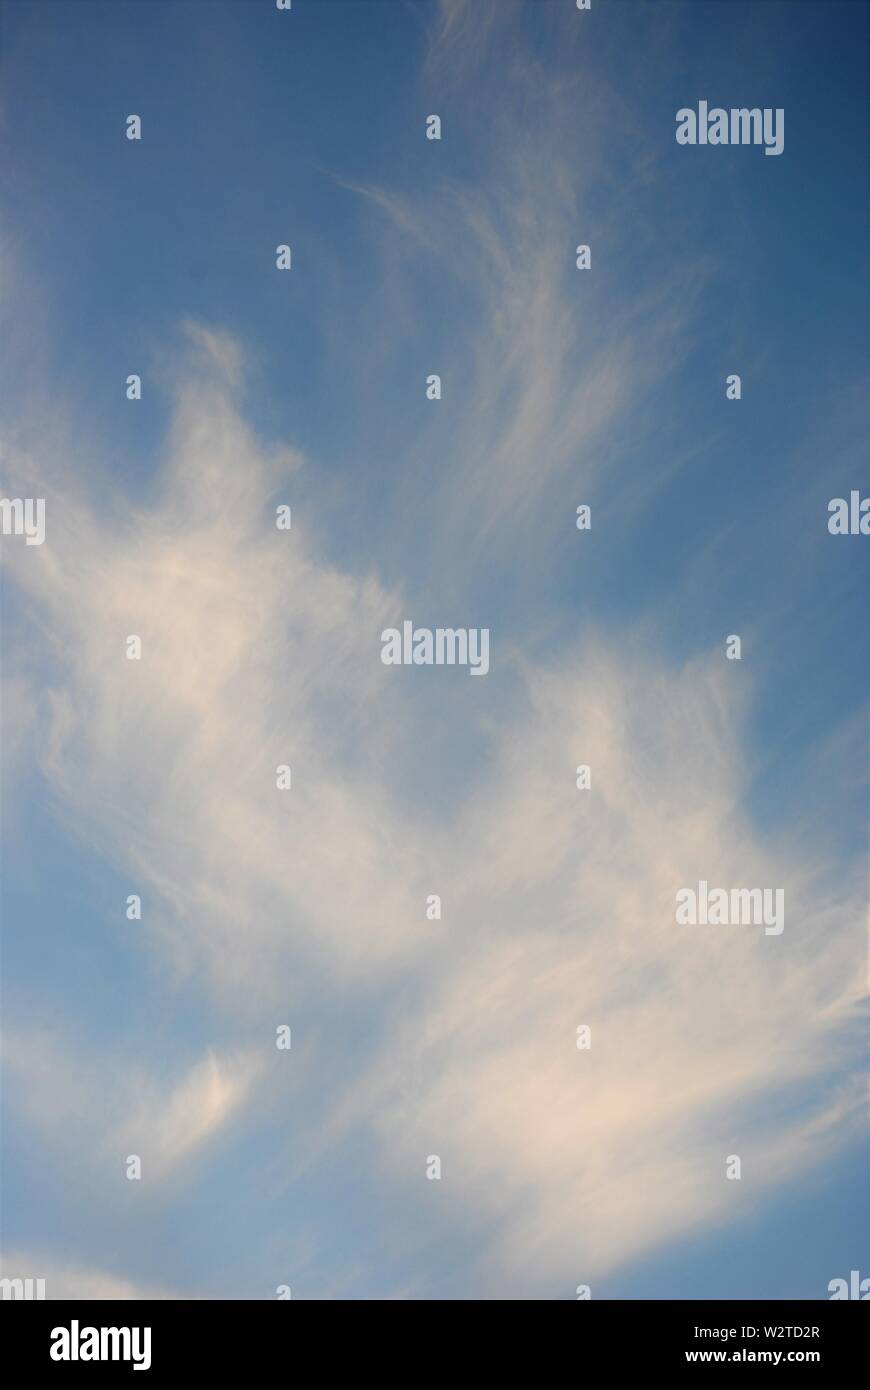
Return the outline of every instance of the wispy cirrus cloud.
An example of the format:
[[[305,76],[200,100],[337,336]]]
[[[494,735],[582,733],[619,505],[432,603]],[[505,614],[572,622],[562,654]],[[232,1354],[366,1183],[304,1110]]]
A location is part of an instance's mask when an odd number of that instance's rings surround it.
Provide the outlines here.
[[[624,96],[584,67],[549,75],[511,32],[512,62],[481,75],[480,63],[520,7],[444,0],[427,70],[451,96],[444,123],[470,142],[466,178],[428,171],[411,189],[357,176],[341,178],[378,251],[370,289],[379,313],[364,352],[351,339],[360,378],[403,366],[423,317],[434,345],[443,331],[445,399],[409,432],[372,482],[353,561],[337,559],[328,531],[336,496],[319,458],[262,439],[247,389],[252,372],[240,334],[183,316],[182,345],[162,370],[171,405],[164,453],[136,495],[112,457],[93,457],[40,382],[38,423],[11,429],[3,460],[6,490],[48,498],[48,542],[35,551],[3,546],[14,619],[4,635],[4,698],[15,719],[13,773],[23,789],[33,766],[62,835],[128,881],[145,905],[136,938],[168,997],[202,1004],[214,1042],[192,1046],[179,1019],[171,1065],[140,1021],[105,1056],[50,1017],[7,1020],[12,1114],[92,1179],[138,1151],[161,1201],[269,1122],[264,1187],[292,1186],[348,1147],[385,1206],[384,1245],[414,1239],[415,1275],[396,1286],[425,1297],[435,1236],[474,1237],[466,1278],[473,1292],[529,1296],[594,1279],[683,1233],[713,1227],[735,1211],[738,1188],[723,1175],[727,1153],[743,1156],[742,1212],[849,1142],[857,1130],[855,1016],[861,993],[861,867],[848,857],[827,864],[819,816],[806,806],[762,829],[749,804],[759,756],[748,722],[761,660],[738,673],[723,661],[720,632],[705,631],[695,660],[676,659],[666,639],[663,603],[650,612],[637,583],[633,622],[577,621],[542,649],[523,614],[496,631],[487,695],[381,666],[379,632],[404,616],[450,620],[471,601],[496,603],[507,571],[540,585],[554,540],[573,526],[573,505],[599,494],[618,516],[607,543],[627,545],[686,457],[653,447],[638,422],[652,405],[658,429],[678,407],[655,395],[692,353],[696,310],[716,260],[703,249],[622,282],[666,234],[666,214],[651,230],[641,195],[655,175],[653,142]],[[674,922],[674,891],[698,880],[785,886],[788,926],[780,939],[751,928],[680,928]],[[742,561],[687,525],[678,574],[718,582]],[[102,1272],[105,1260],[57,1260],[66,1286],[121,1297],[151,1283]],[[292,1112],[273,1067],[275,1024],[294,1022]],[[442,1203],[428,1214],[425,1156],[443,1157]],[[352,1263],[327,1288],[364,1288],[371,1271]],[[577,241],[593,245],[593,275],[574,269]],[[293,531],[275,530],[274,507],[294,503]],[[434,747],[453,788],[445,797],[431,771]],[[575,789],[576,764],[592,766],[592,790]],[[125,660],[128,634],[143,638],[142,661]],[[292,792],[276,789],[275,770],[292,765]],[[591,1051],[573,1046],[577,1025],[592,1027]],[[429,893],[443,897],[442,920],[425,917]],[[354,420],[353,447],[372,447],[363,422]],[[565,596],[547,571],[551,605]]]
[[[374,1115],[393,1177],[415,1184],[425,1153],[441,1155],[447,1192],[487,1230],[484,1288],[517,1293],[537,1279],[599,1276],[653,1245],[733,1212],[737,1187],[724,1176],[727,1155],[743,1155],[745,1197],[756,1210],[774,1186],[827,1158],[861,1129],[858,1024],[864,988],[862,954],[855,937],[862,918],[862,874],[834,875],[807,842],[760,837],[743,812],[747,772],[741,744],[741,717],[720,658],[682,670],[589,641],[580,663],[529,673],[526,704],[502,732],[491,776],[457,827],[441,872],[448,889],[443,945],[420,1002],[388,1038],[365,1086],[347,1100],[346,1125]],[[674,920],[674,889],[699,879],[736,884],[785,883],[789,926],[781,941],[750,927],[677,927]],[[571,774],[580,760],[595,768],[593,790],[578,793]],[[575,1049],[576,1027],[592,1028],[592,1049]]]
[[[480,722],[491,753],[455,816],[408,816],[386,757],[398,727],[415,728],[416,699],[379,664],[379,629],[395,616],[397,596],[325,564],[304,525],[279,534],[268,506],[278,477],[247,427],[220,352],[207,385],[199,368],[180,384],[165,476],[153,506],[114,522],[65,482],[51,490],[52,544],[15,562],[15,575],[43,633],[42,699],[33,691],[43,770],[66,828],[127,868],[159,926],[151,948],[181,979],[205,981],[246,1040],[237,1059],[207,1056],[160,1090],[143,1075],[118,1127],[91,1092],[61,1081],[46,1045],[21,1047],[31,1117],[50,1126],[66,1114],[103,1133],[99,1152],[151,1148],[156,1181],[225,1130],[245,1125],[246,1103],[262,1084],[278,1006],[315,990],[325,1033],[361,988],[376,991],[380,1039],[355,1056],[349,1088],[337,1086],[300,1151],[315,1155],[360,1127],[382,1146],[384,1173],[406,1194],[420,1183],[426,1153],[442,1155],[451,1221],[486,1224],[477,1277],[514,1292],[544,1279],[596,1276],[679,1231],[722,1218],[735,1190],[724,1178],[725,1155],[740,1152],[756,1199],[787,1173],[821,1161],[854,1133],[858,1113],[850,1081],[852,1015],[860,994],[860,961],[843,924],[859,917],[860,877],[834,880],[805,843],[761,836],[744,811],[747,776],[740,695],[720,654],[681,668],[667,665],[651,642],[586,633],[582,657],[526,666],[517,652],[512,693]],[[789,926],[781,939],[752,928],[676,927],[674,892],[696,881],[785,885]],[[776,1110],[775,1097],[805,1087],[798,1113]],[[275,790],[275,763],[293,763],[293,791]],[[127,629],[143,636],[142,662],[125,660]],[[593,767],[593,789],[577,791],[573,771],[580,761]],[[443,894],[443,920],[425,920],[426,894]],[[594,1031],[589,1053],[574,1048],[576,1026]]]
[[[109,1270],[58,1258],[53,1254],[30,1249],[12,1248],[4,1252],[0,1266],[0,1277],[45,1280],[45,1298],[50,1301],[64,1300],[89,1301],[152,1301],[175,1300],[185,1296],[170,1288],[152,1284],[134,1282]]]
[[[123,1058],[102,1052],[56,1032],[15,1024],[5,1027],[3,1039],[3,1068],[10,1099],[18,1115],[53,1144],[58,1160],[92,1170],[117,1187],[124,1175],[127,1155],[141,1158],[149,1190],[171,1178],[189,1176],[189,1163],[207,1150],[211,1156],[247,1111],[251,1096],[264,1071],[264,1050],[210,1051],[181,1067],[176,1064],[161,1074],[131,1050]]]

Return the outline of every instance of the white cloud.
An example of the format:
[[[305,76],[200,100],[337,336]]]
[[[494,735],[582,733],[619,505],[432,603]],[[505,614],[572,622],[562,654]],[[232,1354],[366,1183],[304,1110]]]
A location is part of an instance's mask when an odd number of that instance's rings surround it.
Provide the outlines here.
[[[104,1180],[125,1178],[127,1155],[139,1155],[149,1192],[172,1176],[186,1177],[189,1162],[207,1149],[210,1157],[245,1113],[264,1068],[264,1051],[211,1052],[161,1074],[134,1056],[109,1055],[77,1042],[74,1036],[8,1025],[3,1036],[3,1065],[8,1095],[19,1117],[51,1141],[57,1156],[98,1171]]]
[[[152,1301],[175,1300],[183,1296],[160,1285],[136,1282],[107,1270],[84,1265],[41,1251],[18,1249],[8,1249],[0,1259],[0,1277],[45,1280],[45,1300],[124,1301]]]
[[[151,512],[97,513],[68,480],[55,486],[42,478],[55,531],[36,563],[15,570],[45,632],[53,666],[47,692],[32,689],[35,738],[47,784],[66,808],[71,831],[89,836],[145,886],[144,922],[160,931],[178,969],[203,969],[244,1008],[251,983],[283,997],[278,963],[327,957],[331,971],[363,974],[375,963],[396,962],[413,940],[406,926],[416,915],[417,894],[407,870],[420,856],[421,838],[388,807],[380,771],[397,714],[380,658],[380,630],[394,620],[397,602],[372,577],[353,578],[317,561],[316,544],[304,517],[288,532],[276,531],[274,507],[284,462],[261,449],[244,425],[224,380],[194,375],[180,387],[163,490]],[[276,790],[276,768],[292,766],[293,792]],[[142,638],[142,661],[126,660],[126,636]]]
[[[379,664],[379,631],[393,620],[399,600],[371,577],[352,578],[324,562],[308,525],[277,533],[269,508],[282,468],[248,431],[220,360],[209,375],[181,380],[163,488],[152,508],[135,513],[94,505],[67,480],[48,489],[52,540],[36,552],[15,551],[15,573],[45,636],[46,677],[31,681],[42,767],[63,823],[131,875],[163,958],[191,980],[200,972],[229,1014],[254,1028],[253,1052],[205,1057],[162,1083],[141,1072],[114,1127],[95,1070],[26,1040],[27,1108],[56,1125],[97,1126],[111,1152],[128,1145],[164,1177],[243,1116],[259,1078],[256,1048],[273,1048],[275,1004],[316,993],[326,1022],[369,985],[399,979],[413,1004],[411,1022],[384,1015],[385,1040],[362,1085],[336,1110],[321,1142],[360,1122],[381,1137],[389,1180],[420,1181],[425,1153],[441,1152],[457,1228],[468,1211],[496,1225],[481,1244],[483,1277],[526,1287],[545,1277],[591,1277],[685,1228],[723,1216],[735,1194],[723,1171],[727,1152],[745,1157],[744,1189],[760,1194],[853,1133],[849,1080],[831,1105],[807,1097],[795,1117],[757,1113],[760,1101],[851,1069],[843,1031],[858,991],[859,960],[843,923],[856,909],[860,888],[827,880],[805,844],[766,843],[740,810],[747,783],[740,710],[724,659],[670,670],[650,642],[587,637],[581,658],[526,671],[507,705],[490,712],[491,770],[450,824],[411,815],[395,796],[388,754],[399,731],[414,730],[415,705]],[[780,939],[751,928],[676,928],[674,891],[701,878],[729,885],[785,886],[787,927]],[[425,894],[443,892],[444,921],[424,921]],[[576,763],[593,766],[592,792],[574,789]],[[275,790],[274,768],[293,765],[293,792]],[[126,633],[143,637],[143,661],[125,660]],[[577,1024],[592,1025],[593,1051],[575,1051]],[[12,668],[18,708],[25,673]]]
[[[576,666],[529,676],[529,704],[505,730],[494,774],[452,836],[442,876],[447,902],[442,941],[423,1002],[389,1035],[366,1087],[347,1099],[346,1125],[371,1116],[382,1137],[387,1169],[409,1192],[422,1184],[425,1154],[442,1156],[447,1210],[472,1213],[485,1231],[484,1288],[533,1293],[539,1280],[596,1278],[655,1244],[757,1205],[806,1166],[822,1165],[860,1126],[856,1045],[847,1043],[862,993],[861,883],[834,881],[805,844],[766,844],[740,810],[747,776],[723,658],[677,672],[645,657],[590,646]],[[753,927],[678,927],[674,920],[675,891],[704,877],[712,883],[785,886],[786,930],[780,939]],[[593,790],[576,791],[572,771],[581,760],[593,766]],[[739,1184],[725,1179],[725,1159],[741,1154],[745,1172]],[[574,1032],[583,1023],[592,1028],[592,1050],[577,1051]]]

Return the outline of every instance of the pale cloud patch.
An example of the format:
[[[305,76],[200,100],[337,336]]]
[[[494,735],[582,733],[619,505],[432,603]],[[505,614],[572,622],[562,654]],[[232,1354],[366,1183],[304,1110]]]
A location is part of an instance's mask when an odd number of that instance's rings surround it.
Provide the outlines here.
[[[325,1017],[367,987],[402,981],[414,1018],[403,1022],[404,1003],[385,1005],[383,1047],[360,1062],[362,1081],[302,1146],[313,1157],[354,1123],[379,1136],[387,1181],[420,1180],[425,1153],[442,1153],[458,1228],[471,1212],[496,1231],[481,1243],[480,1277],[493,1287],[599,1272],[729,1209],[724,1155],[745,1150],[752,1192],[825,1156],[854,1132],[849,1025],[860,990],[860,962],[842,923],[856,914],[861,885],[824,874],[807,843],[765,842],[746,817],[742,707],[721,654],[683,669],[668,668],[651,641],[584,634],[582,658],[521,670],[514,696],[489,714],[490,770],[448,823],[409,815],[394,796],[388,760],[398,730],[414,730],[414,705],[379,663],[379,632],[394,620],[401,597],[325,563],[308,527],[277,533],[268,507],[282,481],[280,458],[253,438],[218,363],[218,381],[181,381],[163,483],[150,509],[95,508],[70,484],[51,485],[50,500],[64,520],[37,554],[14,552],[14,574],[39,621],[51,678],[41,706],[40,760],[63,821],[141,883],[161,956],[190,979],[199,971],[230,1014],[261,1023],[271,1006],[317,986]],[[260,1082],[250,1053],[208,1054],[160,1082],[135,1067],[119,1122],[95,1070],[31,1038],[12,1052],[27,1080],[21,1103],[49,1126],[83,1136],[95,1116],[109,1152],[141,1149],[159,1178],[179,1170],[242,1120]],[[752,928],[679,928],[674,921],[674,893],[701,878],[728,886],[784,886],[788,921],[781,939]],[[787,1088],[804,1086],[808,1094],[798,1117],[758,1119],[758,1103]],[[429,924],[421,909],[434,884],[446,885],[446,918]],[[284,797],[274,786],[275,764],[293,764],[294,789]],[[843,1092],[829,1105],[809,1093],[838,1073]],[[123,638],[133,630],[143,637],[143,661],[126,662]],[[575,789],[576,764],[593,767],[592,791]],[[592,1026],[593,1050],[576,1051],[575,1028]]]
[[[854,930],[861,920],[861,876],[837,882],[806,845],[764,843],[741,810],[747,769],[741,749],[739,707],[733,707],[721,658],[678,671],[589,641],[583,663],[557,671],[529,673],[528,706],[505,733],[497,767],[453,837],[443,879],[450,886],[451,916],[425,1003],[387,1037],[380,1061],[337,1122],[351,1124],[372,1115],[382,1135],[385,1167],[395,1181],[422,1185],[425,1155],[441,1155],[447,1196],[487,1229],[482,1288],[533,1292],[541,1279],[594,1277],[696,1226],[723,1220],[745,1196],[751,1209],[805,1167],[821,1164],[861,1129],[854,1031],[863,990],[863,960]],[[677,926],[675,891],[704,877],[714,884],[784,886],[787,928],[780,939],[748,926]],[[573,774],[579,761],[593,766],[593,790],[576,791]],[[740,1153],[746,1168],[740,1184],[725,1180],[725,1159]],[[576,1049],[576,1028],[592,1027],[592,1049]],[[777,1103],[788,1094],[802,1096],[797,1110]]]
[[[234,387],[239,385],[242,377],[243,357],[239,344],[230,333],[222,329],[210,328],[194,320],[186,319],[182,326],[190,342],[201,351],[207,361],[216,366],[229,386]]]
[[[448,76],[455,81],[469,76],[482,60],[492,33],[499,24],[510,24],[515,21],[519,10],[517,0],[439,0],[436,17],[430,32],[426,68],[433,77]]]
[[[40,1251],[9,1248],[0,1258],[0,1277],[45,1279],[45,1301],[71,1300],[82,1301],[153,1301],[176,1300],[185,1296],[161,1285],[135,1281],[106,1269],[80,1263]]]
[[[121,1061],[49,1031],[7,1027],[3,1037],[3,1068],[10,1099],[30,1127],[50,1138],[55,1151],[108,1176],[123,1178],[128,1154],[141,1158],[148,1189],[177,1174],[183,1176],[187,1163],[205,1150],[210,1152],[231,1133],[251,1100],[264,1069],[264,1052],[241,1048],[233,1052],[209,1050],[205,1055],[164,1075],[131,1055]]]
[[[167,1095],[151,1084],[141,1096],[134,1112],[122,1129],[120,1138],[123,1145],[138,1153],[149,1166],[149,1179],[157,1181],[194,1155],[235,1121],[262,1069],[262,1054],[249,1053],[222,1058],[211,1052],[180,1077]]]
[[[218,379],[196,376],[179,383],[166,468],[152,509],[95,510],[70,480],[39,479],[58,523],[53,541],[34,566],[13,555],[13,572],[44,635],[52,677],[33,690],[34,750],[72,831],[98,843],[154,892],[148,916],[179,970],[204,966],[214,982],[244,1010],[264,993],[282,996],[280,961],[328,959],[331,969],[353,975],[400,960],[405,951],[420,950],[421,934],[406,927],[418,913],[419,890],[407,869],[422,857],[422,837],[389,805],[379,770],[399,715],[380,656],[380,632],[395,620],[401,597],[385,592],[374,577],[351,577],[319,561],[316,534],[298,517],[290,533],[276,530],[274,504],[287,498],[283,451],[264,450],[248,431],[219,368]],[[10,469],[36,487],[36,469],[27,455],[17,454]],[[283,794],[275,785],[278,766],[292,767],[292,790]],[[142,660],[126,660],[126,638],[141,637]]]
[[[565,491],[589,502],[606,475],[608,497],[618,496],[621,516],[631,519],[681,464],[669,455],[646,457],[642,471],[634,467],[635,451],[619,443],[637,434],[639,413],[687,358],[698,300],[715,267],[706,251],[684,258],[678,269],[638,279],[628,294],[619,267],[657,261],[655,238],[629,210],[650,177],[649,133],[633,129],[626,99],[582,65],[562,82],[544,82],[534,63],[517,62],[478,89],[472,84],[443,139],[466,139],[470,127],[477,178],[442,174],[437,141],[421,153],[432,172],[407,189],[340,177],[337,182],[362,197],[371,212],[373,251],[383,260],[377,288],[379,303],[387,290],[392,314],[412,331],[427,320],[428,278],[434,270],[456,301],[456,330],[433,358],[432,371],[443,372],[445,405],[429,412],[426,426],[408,449],[396,495],[394,527],[412,511],[424,517],[440,558],[486,547],[494,562],[525,526],[550,536],[566,521],[552,503]],[[468,31],[479,36],[490,29],[481,5],[456,4],[443,10],[445,44]],[[626,171],[617,205],[608,186],[605,155],[616,136],[625,146]],[[583,89],[583,132],[573,125],[576,90]],[[577,247],[591,247],[592,269],[577,269]],[[656,402],[657,422],[667,419],[667,406]],[[394,341],[401,355],[404,333]]]

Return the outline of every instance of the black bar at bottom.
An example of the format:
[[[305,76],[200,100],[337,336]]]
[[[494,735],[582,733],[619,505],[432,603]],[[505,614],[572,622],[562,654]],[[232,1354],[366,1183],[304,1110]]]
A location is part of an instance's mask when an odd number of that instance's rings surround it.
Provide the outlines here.
[[[393,1367],[414,1379],[429,1377],[443,1366],[445,1375],[455,1374],[464,1359],[489,1362],[488,1379],[503,1357],[518,1372],[514,1357],[519,1350],[550,1364],[554,1355],[567,1356],[578,1371],[592,1361],[608,1369],[670,1373],[674,1368],[806,1367],[829,1376],[857,1363],[868,1327],[857,1303],[832,1301],[746,1302],[585,1301],[559,1310],[513,1313],[509,1324],[499,1327],[501,1303],[415,1304],[276,1302],[19,1302],[4,1306],[4,1344],[25,1373],[32,1369],[59,1375],[137,1372],[155,1378],[187,1371],[225,1376],[256,1365],[258,1374],[304,1368],[299,1358],[307,1344],[310,1377],[312,1356],[321,1372],[333,1371],[343,1360],[357,1370]],[[464,1334],[458,1346],[451,1333]]]

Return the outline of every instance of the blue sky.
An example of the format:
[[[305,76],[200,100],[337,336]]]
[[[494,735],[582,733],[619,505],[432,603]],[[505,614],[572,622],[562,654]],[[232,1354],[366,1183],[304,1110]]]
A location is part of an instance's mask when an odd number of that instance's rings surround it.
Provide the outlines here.
[[[827,533],[828,500],[868,486],[860,445],[867,363],[867,8],[864,4],[599,3],[582,13],[568,0],[299,0],[284,14],[266,0],[4,2],[0,8],[3,158],[2,489],[48,500],[45,545],[2,540],[4,1093],[2,1211],[4,1273],[47,1277],[56,1295],[269,1298],[284,1283],[300,1298],[571,1298],[581,1282],[597,1297],[825,1297],[829,1280],[867,1266],[866,1142],[858,1099],[866,907],[866,539]],[[786,931],[674,926],[673,893],[699,880],[785,885]],[[491,629],[491,672],[381,666],[380,631],[403,621]],[[698,103],[785,109],[785,151],[676,145],[675,111]],[[143,635],[142,663],[125,661],[126,634]],[[292,531],[274,530],[276,504],[293,505]],[[293,792],[276,792],[274,769],[292,764]],[[125,920],[127,894],[142,895],[143,922]],[[741,1182],[724,1180],[725,1156],[742,1155]],[[125,1180],[128,1153],[143,1156],[142,1182]],[[592,792],[574,789],[579,762],[593,767]],[[427,894],[442,895],[443,919],[426,921]],[[728,373],[741,373],[742,400],[725,400]],[[592,271],[574,267],[579,242],[592,245]],[[293,1026],[292,1051],[274,1049],[280,1023]],[[123,137],[128,114],[142,116],[142,141]],[[573,1046],[579,1023],[594,1029],[588,1054]],[[428,373],[442,375],[443,399],[425,399]],[[742,661],[725,661],[729,633],[742,636]],[[280,243],[292,245],[293,270],[275,270]],[[579,503],[593,507],[591,532],[574,526]],[[431,1153],[443,1159],[442,1181],[425,1180]],[[132,372],[142,375],[142,401],[124,395]],[[433,111],[444,138],[424,138]]]

